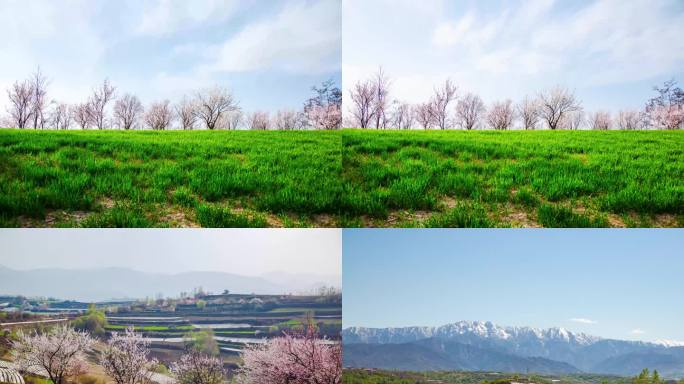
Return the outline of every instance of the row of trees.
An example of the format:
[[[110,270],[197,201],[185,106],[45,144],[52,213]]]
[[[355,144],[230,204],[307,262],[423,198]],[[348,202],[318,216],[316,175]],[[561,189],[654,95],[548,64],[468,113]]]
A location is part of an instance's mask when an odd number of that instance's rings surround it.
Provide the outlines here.
[[[643,110],[621,110],[614,117],[607,111],[585,113],[579,100],[571,90],[560,86],[542,91],[535,97],[526,97],[517,104],[510,100],[496,101],[487,106],[480,96],[473,93],[458,94],[458,87],[449,79],[434,89],[433,95],[428,101],[414,105],[390,98],[391,81],[381,67],[371,78],[357,82],[350,91],[351,104],[346,125],[351,127],[385,129],[437,128],[442,129],[457,127],[468,130],[479,128],[488,128],[503,130],[518,127],[525,129],[536,129],[542,127],[553,129],[572,129],[589,128],[602,130],[613,129],[644,129],[648,128],[669,129],[684,128],[684,93],[674,80],[667,81],[660,87],[654,87],[657,95],[648,101]]]
[[[242,364],[235,373],[237,382],[244,384],[279,383],[306,384],[312,383],[329,384],[341,384],[341,345],[327,343],[319,337],[314,326],[310,323],[306,331],[296,335],[286,334],[281,337],[271,339],[263,344],[256,344],[245,347],[242,356]],[[89,333],[75,330],[66,325],[54,328],[48,332],[30,334],[19,332],[13,351],[15,361],[22,372],[45,375],[55,384],[65,384],[88,371],[88,354],[94,351],[95,341]],[[113,333],[99,353],[99,363],[110,378],[117,384],[148,384],[159,362],[150,357],[149,340],[136,333],[131,326],[123,333]],[[196,349],[188,349],[182,357],[171,365],[171,372],[179,384],[220,384],[225,382],[227,373],[220,358]]]
[[[255,111],[245,115],[233,94],[225,88],[217,87],[201,90],[191,97],[185,96],[177,103],[172,103],[168,100],[154,101],[146,109],[138,97],[130,93],[116,94],[116,89],[106,78],[100,86],[95,87],[86,102],[71,105],[54,100],[48,102],[47,91],[49,82],[39,68],[27,80],[15,82],[7,91],[9,100],[7,126],[19,128],[51,129],[90,128],[104,129],[112,127],[126,130],[146,128],[156,130],[175,128],[189,130],[197,128],[213,129],[233,129],[244,128],[260,130],[271,129],[340,129],[342,117],[341,111],[342,93],[331,79],[313,87],[314,95],[305,102],[301,110],[279,110],[271,117],[266,111]]]

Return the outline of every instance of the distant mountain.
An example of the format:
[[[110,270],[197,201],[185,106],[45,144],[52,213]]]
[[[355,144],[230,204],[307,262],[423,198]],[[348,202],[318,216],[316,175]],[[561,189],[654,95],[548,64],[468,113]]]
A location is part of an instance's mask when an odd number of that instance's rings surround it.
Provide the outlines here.
[[[416,371],[439,370],[492,371],[515,372],[558,373],[579,373],[578,369],[568,364],[537,357],[521,357],[488,349],[480,348],[465,344],[432,338],[400,344],[344,344],[344,366],[356,368],[369,367],[392,370],[407,370]]]
[[[311,293],[322,287],[327,287],[331,286],[336,287],[341,287],[341,277],[333,275],[323,275],[307,273],[292,273],[280,271],[273,271],[260,276],[274,283],[286,286],[294,286],[303,287],[302,291],[296,293]]]
[[[528,327],[502,327],[489,322],[460,321],[456,323],[435,327],[372,328],[354,327],[345,329],[342,334],[345,345],[360,344],[378,345],[397,344],[411,344],[419,340],[434,339],[453,342],[476,347],[482,350],[491,351],[526,358],[539,358],[568,364],[584,372],[634,375],[644,368],[658,369],[661,373],[673,377],[680,377],[684,371],[684,347],[670,346],[676,343],[657,343],[604,339],[580,333],[574,333],[561,328],[539,329]]]
[[[14,270],[0,266],[0,295],[42,296],[81,301],[102,301],[114,299],[153,297],[158,294],[165,296],[176,296],[181,292],[189,292],[195,287],[201,287],[206,291],[218,293],[226,289],[236,293],[277,294],[302,291],[311,288],[306,283],[299,285],[294,282],[281,284],[259,277],[250,277],[221,272],[190,272],[175,274],[161,274],[147,273],[121,268],[110,268],[77,270],[65,269],[52,269]]]

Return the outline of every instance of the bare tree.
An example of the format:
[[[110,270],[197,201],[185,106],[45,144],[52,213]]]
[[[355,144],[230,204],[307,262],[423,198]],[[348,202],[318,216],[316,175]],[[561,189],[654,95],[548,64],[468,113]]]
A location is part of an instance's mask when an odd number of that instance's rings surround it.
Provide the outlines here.
[[[422,128],[427,130],[431,127],[433,123],[432,116],[431,107],[430,103],[422,103],[414,106],[413,111],[414,109],[414,115],[418,123]]]
[[[537,127],[540,115],[540,110],[538,102],[527,97],[525,97],[517,106],[517,111],[522,123],[523,128],[527,130],[534,129]]]
[[[133,331],[133,327],[128,327],[124,334],[114,333],[110,338],[101,353],[100,361],[105,373],[113,379],[116,384],[145,384],[150,382],[152,371],[157,364],[156,360],[149,358],[149,349],[150,341],[137,334]]]
[[[376,91],[375,90],[375,84],[369,80],[361,82],[357,82],[354,87],[350,92],[352,103],[352,109],[351,111],[355,121],[355,124],[360,128],[368,128],[375,115],[376,110],[374,104]]]
[[[457,102],[456,109],[456,115],[458,122],[462,128],[470,130],[476,127],[481,119],[485,111],[485,106],[481,98],[477,95],[468,92],[462,99]]]
[[[114,114],[115,124],[122,129],[128,130],[136,126],[144,110],[141,102],[135,95],[129,94],[125,94],[114,103]]]
[[[640,129],[644,127],[642,123],[643,119],[641,113],[635,110],[620,110],[617,116],[616,123],[619,129],[627,130],[631,130]]]
[[[17,128],[25,128],[27,127],[32,116],[33,110],[32,99],[33,101],[33,92],[31,83],[27,80],[22,82],[15,82],[9,90],[7,91],[10,102],[10,104],[7,109],[10,116],[11,123]]]
[[[216,124],[223,115],[237,109],[238,105],[232,94],[227,89],[220,87],[215,87],[198,93],[197,98],[197,107],[196,111],[198,118],[204,122],[206,128],[212,130],[216,128]]]
[[[580,105],[573,93],[567,89],[558,86],[554,88],[544,91],[539,94],[540,114],[541,118],[547,123],[548,128],[554,130],[559,127],[559,123],[567,113],[578,110],[580,109]]]
[[[225,115],[225,121],[224,125],[226,129],[231,130],[237,130],[240,125],[243,119],[243,113],[239,108]]]
[[[558,128],[561,129],[577,130],[582,128],[585,123],[585,115],[584,111],[580,107],[580,109],[566,113],[558,123]]]
[[[88,104],[84,103],[79,104],[71,106],[71,116],[81,129],[86,129],[90,126],[91,122],[91,116]]]
[[[263,111],[255,111],[250,114],[247,118],[247,124],[249,129],[256,130],[265,130],[269,129],[270,122],[268,113]]]
[[[48,332],[40,334],[27,334],[20,331],[18,337],[19,341],[15,345],[13,352],[15,361],[22,371],[46,375],[54,384],[64,384],[85,372],[87,365],[86,352],[90,350],[94,340],[86,333],[78,332],[65,325],[61,325]]]
[[[515,117],[515,113],[512,104],[512,100],[508,100],[501,102],[494,102],[488,112],[487,117],[488,124],[493,128],[497,130],[505,130],[509,129],[512,125]]]
[[[597,111],[590,115],[589,120],[590,120],[591,128],[597,130],[609,130],[612,123],[611,117],[609,112],[605,111]]]
[[[105,79],[102,85],[93,90],[91,97],[88,102],[88,111],[90,115],[90,121],[99,129],[104,129],[106,122],[106,107],[108,103],[114,99],[115,89],[110,83],[108,79]]]
[[[49,117],[50,125],[56,129],[68,129],[70,125],[71,121],[71,116],[69,106],[65,103],[52,102],[54,106],[50,112]]]
[[[30,79],[32,95],[31,106],[32,111],[31,113],[33,121],[33,126],[35,129],[44,127],[45,122],[44,113],[46,105],[47,87],[48,82],[46,77],[41,72],[39,66]]]
[[[289,130],[298,129],[299,120],[297,111],[291,110],[279,110],[276,114],[273,119],[273,128],[280,130]]]
[[[431,101],[431,111],[433,120],[440,129],[446,129],[449,122],[449,118],[448,107],[452,101],[456,100],[457,87],[452,83],[450,79],[447,79],[442,87],[434,89],[434,94]]]
[[[180,127],[184,130],[192,130],[197,120],[196,107],[196,103],[185,96],[183,98],[175,107],[176,116],[180,124]]]
[[[145,114],[144,117],[145,122],[148,127],[154,130],[164,130],[168,128],[171,124],[173,117],[173,112],[170,106],[170,100],[164,100],[164,101],[152,103]]]
[[[397,102],[394,111],[392,115],[392,125],[398,129],[410,129],[414,122],[414,112],[410,104],[403,102]]]
[[[375,95],[373,103],[375,122],[375,129],[386,128],[387,122],[387,104],[390,84],[391,82],[384,72],[382,67],[379,68],[374,77],[373,84]]]

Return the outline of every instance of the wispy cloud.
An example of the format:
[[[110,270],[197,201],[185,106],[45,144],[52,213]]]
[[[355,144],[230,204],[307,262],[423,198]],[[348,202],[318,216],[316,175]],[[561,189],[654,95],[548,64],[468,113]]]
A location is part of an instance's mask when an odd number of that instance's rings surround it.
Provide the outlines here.
[[[633,335],[642,335],[646,333],[644,330],[637,328],[630,331],[632,332],[629,332]]]
[[[182,0],[159,0],[143,2],[142,15],[138,24],[135,28],[135,33],[145,36],[163,36],[194,27],[198,24],[216,23],[227,19],[235,14],[241,2],[237,0],[194,0],[190,2]]]
[[[133,92],[145,103],[166,98],[173,100],[207,86],[218,84],[232,89],[244,108],[271,110],[299,106],[309,95],[311,86],[330,77],[339,78],[341,54],[341,13],[340,0],[277,0],[266,2],[255,0],[151,0],[147,1],[123,0],[115,4],[106,0],[38,0],[30,2],[0,1],[0,24],[2,28],[0,74],[0,116],[4,115],[7,103],[5,91],[14,81],[25,79],[38,65],[49,80],[48,99],[69,103],[83,102],[97,83],[108,77],[120,93]],[[266,86],[270,91],[268,98],[262,95]]]
[[[344,76],[345,89],[380,65],[394,78],[394,96],[413,102],[423,101],[431,93],[434,82],[449,76],[465,91],[476,92],[487,101],[509,98],[516,99],[537,93],[540,89],[560,84],[577,90],[579,96],[587,101],[586,109],[641,106],[650,95],[651,86],[663,79],[684,74],[684,41],[680,37],[684,32],[684,4],[676,0],[599,0],[575,3],[549,0],[475,2],[454,2],[445,6],[443,0],[420,1],[422,8],[443,10],[439,12],[422,12],[419,18],[413,8],[401,4],[379,6],[362,0],[346,0],[344,7],[344,66],[353,70]],[[625,92],[625,88],[639,83],[640,94]],[[426,81],[419,84],[414,80],[419,76]],[[591,105],[593,99],[601,105]]]
[[[597,321],[591,320],[592,319],[580,318],[572,318],[568,321],[584,324],[597,324]]]
[[[215,70],[232,71],[258,70],[266,68],[275,68],[291,71],[324,71],[340,69],[341,55],[341,11],[338,1],[326,0],[314,3],[300,2],[288,4],[275,18],[264,19],[251,24],[223,43],[219,50],[217,60],[208,67]]]

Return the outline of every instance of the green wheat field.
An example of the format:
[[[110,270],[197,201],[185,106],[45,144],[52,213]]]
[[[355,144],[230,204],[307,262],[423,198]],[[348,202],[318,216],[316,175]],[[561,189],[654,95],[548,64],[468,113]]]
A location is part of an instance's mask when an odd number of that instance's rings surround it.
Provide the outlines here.
[[[0,131],[0,225],[40,227],[149,227],[442,227],[684,227],[684,131],[416,131],[177,131],[173,132],[69,131],[40,131],[4,129]]]

